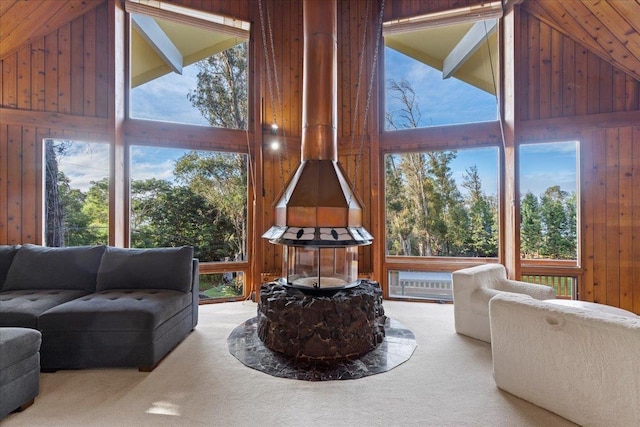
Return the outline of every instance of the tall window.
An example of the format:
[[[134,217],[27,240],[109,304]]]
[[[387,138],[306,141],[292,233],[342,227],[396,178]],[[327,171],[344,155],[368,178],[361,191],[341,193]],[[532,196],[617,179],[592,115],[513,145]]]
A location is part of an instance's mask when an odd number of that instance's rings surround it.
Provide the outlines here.
[[[133,1],[129,0],[126,6],[131,15],[131,45],[130,117],[135,118],[237,129],[247,129],[247,44],[249,37],[249,23],[202,12],[198,12],[166,2],[161,2],[160,10],[154,10],[154,17],[146,14],[151,6],[142,6]]]
[[[564,259],[575,260],[577,256],[577,192],[577,157],[578,143],[574,141],[521,145],[520,150],[521,235],[521,258],[526,259]]]
[[[429,257],[437,256],[456,257],[496,257],[498,252],[498,149],[494,147],[468,149],[390,154],[385,156],[386,179],[385,183],[386,205],[386,255]]]
[[[384,29],[385,51],[385,130],[392,130],[497,120],[496,86],[498,68],[497,18],[473,21],[464,16],[444,22],[440,16],[425,16],[414,19],[386,23]]]
[[[189,245],[194,246],[195,256],[202,263],[246,262],[247,258],[247,168],[248,156],[244,154],[139,146],[131,146],[131,247],[155,247]],[[201,275],[201,294],[203,298],[218,297],[229,297],[243,295],[244,276],[231,270],[214,274]]]
[[[108,144],[52,139],[44,139],[44,163],[45,179],[44,206],[45,210],[44,239],[45,245],[53,247],[104,244],[108,244],[108,214],[109,194],[108,190],[109,162]]]

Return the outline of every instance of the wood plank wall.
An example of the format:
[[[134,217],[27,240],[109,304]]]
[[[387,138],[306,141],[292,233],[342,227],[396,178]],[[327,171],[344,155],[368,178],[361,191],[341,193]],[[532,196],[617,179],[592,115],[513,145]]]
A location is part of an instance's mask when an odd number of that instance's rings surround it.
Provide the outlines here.
[[[520,64],[519,72],[522,78],[520,98],[527,101],[519,103],[520,115],[522,121],[629,111],[638,111],[640,107],[640,82],[627,75],[585,48],[544,23],[526,13],[522,13],[521,20],[522,28],[519,48],[527,54],[528,61]]]
[[[521,132],[522,142],[537,142],[565,140],[580,140],[580,169],[579,180],[581,203],[581,226],[580,263],[584,273],[579,280],[579,299],[618,306],[640,314],[640,125],[640,82],[613,67],[593,53],[526,13],[521,13],[522,30],[519,48],[526,52],[527,61],[520,64],[519,72],[522,90],[520,94]]]
[[[582,47],[523,13],[524,30],[518,44],[527,53],[518,73],[521,84],[522,141],[541,141],[568,137],[581,139],[581,262],[584,272],[581,282],[580,298],[624,307],[640,313],[640,173],[640,129],[632,123],[640,107],[639,82],[620,72]],[[0,119],[0,244],[41,243],[42,157],[41,140],[46,137],[99,140],[107,134],[107,82],[108,72],[106,14],[105,4],[67,23],[1,59],[0,99],[3,113]],[[365,205],[367,228],[376,229],[382,210],[375,171],[379,162],[377,124],[372,119],[362,131],[362,117],[353,118],[356,95],[360,90],[360,110],[364,108],[363,93],[367,78],[356,88],[365,0],[339,1],[339,158],[350,178],[353,173],[359,142],[352,146],[352,130],[357,142],[364,132],[363,162],[359,163],[355,186]],[[272,220],[272,202],[298,163],[301,126],[302,24],[301,3],[287,0],[268,0],[266,4],[272,17],[275,54],[283,103],[282,113],[277,112],[278,119],[288,138],[289,153],[281,173],[279,156],[264,150],[264,193],[258,195],[256,212],[267,229]],[[251,72],[255,80],[254,101],[264,104],[262,117],[269,123],[272,115],[259,27],[259,15],[254,1],[227,1],[181,0],[183,5],[248,20],[255,25]],[[417,1],[398,0],[386,3],[385,20],[476,3],[462,0]],[[186,138],[178,129],[162,138],[131,119],[126,124],[128,137],[145,144],[165,144],[174,137],[188,146],[199,147],[210,146],[207,135],[190,134]],[[280,268],[279,250],[263,240],[256,249],[263,255],[257,269],[264,272]],[[370,252],[362,252],[361,267],[365,272],[374,270],[373,263],[381,259]],[[372,63],[372,43],[369,39],[363,75],[367,75]],[[370,10],[370,30],[379,11]],[[373,117],[377,117],[377,94],[374,90]],[[256,136],[256,152],[267,141]]]
[[[263,84],[261,92],[264,108],[263,116],[266,124],[276,121],[286,136],[287,152],[274,153],[266,149],[264,160],[264,188],[261,206],[266,230],[273,222],[273,203],[299,164],[302,110],[303,37],[302,30],[302,3],[293,3],[287,0],[273,0],[265,5],[265,25],[267,25],[267,12],[271,18],[274,44],[272,52],[268,28],[264,31],[268,42],[268,59],[273,74],[273,55],[274,55],[282,102],[282,109],[276,99],[272,102],[264,60],[258,65]],[[338,2],[338,110],[338,159],[365,206],[364,226],[370,231],[375,225],[375,211],[370,207],[375,203],[372,199],[371,182],[378,172],[372,165],[370,151],[372,129],[377,129],[371,118],[377,116],[377,105],[370,108],[366,129],[364,129],[364,114],[369,77],[373,59],[373,51],[366,51],[360,86],[357,85],[360,65],[360,50],[364,35],[365,14],[367,8],[365,0]],[[282,263],[282,248],[261,240],[262,262],[262,272],[280,271]],[[359,269],[364,274],[371,274],[373,267],[371,247],[362,247],[359,254]],[[378,11],[375,6],[369,6],[368,37],[370,43],[377,29]],[[353,116],[357,96],[359,105],[357,118]],[[257,13],[253,21],[260,24],[260,18]],[[272,76],[272,89],[275,94],[276,86]],[[348,44],[339,42],[348,39]],[[262,52],[263,46],[256,46]],[[261,33],[259,26],[257,32]]]

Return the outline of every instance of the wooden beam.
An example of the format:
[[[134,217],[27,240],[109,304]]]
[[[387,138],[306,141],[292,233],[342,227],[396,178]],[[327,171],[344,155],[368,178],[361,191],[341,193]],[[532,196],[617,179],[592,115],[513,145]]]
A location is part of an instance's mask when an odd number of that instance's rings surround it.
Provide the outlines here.
[[[39,111],[23,110],[0,107],[0,114],[3,124],[25,126],[29,126],[43,128],[52,128],[85,132],[94,134],[109,135],[108,119],[95,117],[86,117],[67,114]]]
[[[491,19],[477,22],[473,25],[443,61],[443,79],[449,78],[485,43],[486,43],[489,37],[497,29],[497,19]]]
[[[525,141],[561,138],[575,138],[588,132],[600,129],[630,127],[638,126],[640,122],[640,111],[627,111],[623,112],[594,114],[570,117],[563,117],[539,120],[530,120],[520,122],[519,131],[519,141]]]
[[[475,146],[492,146],[501,141],[501,130],[498,122],[484,122],[453,126],[441,126],[435,127],[398,130],[390,132],[382,132],[380,135],[380,152],[385,153],[401,150],[412,150],[426,148],[436,149],[440,148],[445,149],[450,145],[459,141],[472,141],[474,140],[478,142]]]
[[[517,44],[520,39],[520,6],[516,6],[505,15],[503,22],[503,30],[501,35],[503,66],[501,93],[503,94],[501,107],[502,113],[501,121],[503,126],[504,167],[502,171],[501,206],[502,214],[500,228],[500,259],[507,269],[508,277],[512,279],[521,279],[520,246],[519,173],[517,137],[520,120],[518,107],[519,103],[518,95],[519,66],[522,62],[522,52],[517,48]]]
[[[121,0],[109,0],[108,7],[108,50],[109,62],[108,71],[109,75],[108,79],[109,93],[108,106],[110,141],[109,207],[109,244],[114,246],[127,247],[129,242],[129,229],[128,218],[129,198],[126,171],[126,152],[124,128],[128,72],[123,72],[126,68],[126,54],[129,50],[127,37],[125,12]]]
[[[183,56],[167,35],[154,19],[145,15],[135,14],[131,14],[132,25],[139,33],[142,37],[172,70],[178,74],[182,74],[183,62]]]

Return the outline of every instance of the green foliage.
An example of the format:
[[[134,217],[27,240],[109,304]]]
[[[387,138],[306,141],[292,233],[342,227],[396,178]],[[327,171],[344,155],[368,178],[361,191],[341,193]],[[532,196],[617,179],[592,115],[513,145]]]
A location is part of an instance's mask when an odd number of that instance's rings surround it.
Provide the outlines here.
[[[524,258],[535,258],[539,257],[542,240],[542,229],[540,211],[538,199],[533,193],[527,192],[521,203],[521,256]]]
[[[247,101],[247,44],[243,43],[223,51],[196,63],[198,69],[197,80],[197,90],[188,92],[188,99],[201,113],[212,126],[233,129],[247,129]]]
[[[467,209],[469,222],[468,227],[467,246],[472,256],[497,256],[498,252],[497,202],[494,197],[486,196],[482,190],[482,185],[477,166],[473,165],[465,172],[463,186],[467,190],[468,195],[465,201],[465,205]]]
[[[524,197],[521,204],[521,257],[528,258],[577,259],[577,234],[576,230],[577,216],[576,194],[562,191],[559,186],[551,186],[538,198],[529,191]]]
[[[229,250],[226,255],[233,256],[234,260],[246,260],[247,225],[246,221],[247,213],[247,156],[242,154],[226,153],[205,153],[192,151],[178,159],[174,171],[177,181],[187,186],[191,191],[216,208],[217,220],[224,220],[234,231],[225,235],[225,242],[228,246]]]
[[[209,202],[186,186],[175,185],[163,180],[149,179],[132,182],[131,217],[131,247],[159,247],[189,245],[194,247],[196,257],[202,262],[223,260],[233,250],[226,242],[232,229],[227,218],[221,216],[217,207]]]

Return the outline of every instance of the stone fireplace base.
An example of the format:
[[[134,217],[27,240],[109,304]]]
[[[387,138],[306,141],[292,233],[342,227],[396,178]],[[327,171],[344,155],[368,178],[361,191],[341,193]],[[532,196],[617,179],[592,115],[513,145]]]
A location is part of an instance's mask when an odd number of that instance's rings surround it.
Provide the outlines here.
[[[417,346],[412,331],[406,329],[398,322],[385,316],[382,306],[382,295],[378,283],[364,281],[359,286],[335,291],[328,294],[306,294],[297,289],[275,283],[264,285],[261,290],[257,316],[236,327],[227,339],[230,353],[247,366],[278,377],[315,381],[359,378],[388,371],[408,360]]]
[[[385,317],[382,302],[382,291],[377,283],[363,280],[356,286],[344,289],[330,290],[326,293],[310,293],[276,282],[266,284],[261,287],[257,319],[258,335],[267,347],[286,356],[307,360],[328,361],[360,357],[377,347],[385,337]]]
[[[257,317],[253,317],[238,326],[232,331],[227,340],[229,352],[246,366],[276,377],[309,381],[323,381],[357,379],[389,371],[410,359],[417,345],[414,334],[397,321],[391,318],[387,318],[385,324],[386,335],[382,343],[373,350],[361,357],[353,360],[348,359],[329,362],[296,359],[273,351],[267,348],[257,334]]]

